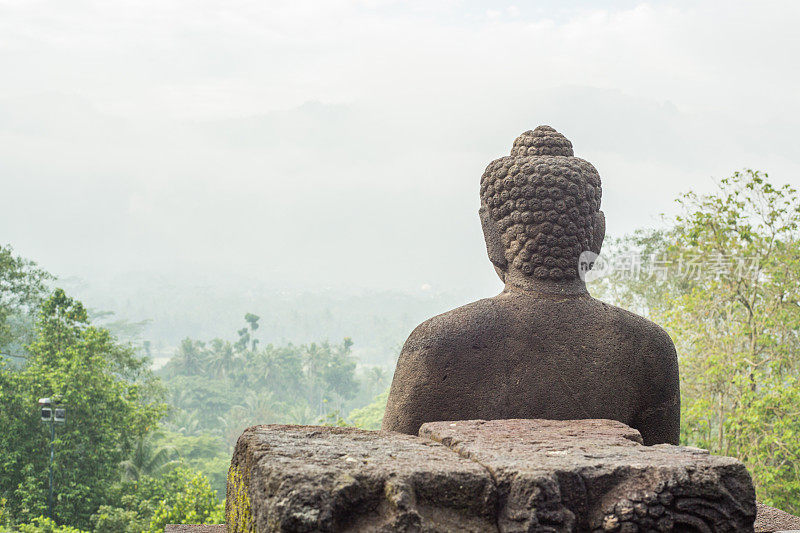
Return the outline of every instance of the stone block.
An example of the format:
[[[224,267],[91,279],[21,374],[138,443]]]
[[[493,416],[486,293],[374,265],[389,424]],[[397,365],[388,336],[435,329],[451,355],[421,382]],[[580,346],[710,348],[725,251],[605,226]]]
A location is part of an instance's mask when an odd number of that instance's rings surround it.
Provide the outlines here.
[[[774,533],[783,532],[787,533],[796,531],[800,531],[800,517],[792,515],[775,508],[758,503],[757,517],[755,524],[755,533]]]
[[[238,440],[230,468],[227,492],[226,517],[229,532],[318,531],[371,531],[450,531],[479,532],[495,530],[496,493],[492,479],[483,467],[454,453],[443,445],[414,436],[332,427],[267,425],[250,427]]]
[[[419,437],[396,433],[313,426],[255,426],[245,431],[237,443],[229,474],[226,513],[228,532],[324,531],[477,532],[628,532],[643,531],[710,532],[752,532],[756,512],[755,495],[749,474],[741,463],[732,458],[713,456],[702,450],[669,445],[643,446],[639,432],[620,423],[606,420],[548,421],[542,420],[432,422],[422,426]]]
[[[482,465],[491,473],[499,493],[498,526],[502,532],[641,531],[752,532],[756,513],[755,494],[750,477],[743,464],[733,458],[709,455],[705,450],[670,445],[642,446],[640,433],[621,423],[608,420],[575,420],[571,421],[521,420],[480,421],[431,422],[421,427],[420,435],[444,444],[457,453]]]

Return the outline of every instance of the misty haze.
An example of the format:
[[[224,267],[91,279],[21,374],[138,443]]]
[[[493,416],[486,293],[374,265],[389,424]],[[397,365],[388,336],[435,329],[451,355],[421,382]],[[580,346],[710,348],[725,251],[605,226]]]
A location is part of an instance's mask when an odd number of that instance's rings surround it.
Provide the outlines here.
[[[759,500],[800,514],[800,473],[781,471],[772,448],[753,451],[723,432],[742,420],[766,420],[764,412],[733,419],[740,391],[722,379],[716,389],[697,376],[721,375],[761,354],[769,383],[783,420],[797,419],[800,391],[793,381],[800,366],[795,307],[763,310],[763,326],[690,326],[713,313],[699,304],[725,299],[719,285],[721,265],[693,288],[653,275],[663,252],[671,266],[716,249],[685,221],[702,214],[764,236],[776,218],[787,222],[767,254],[748,235],[717,247],[759,265],[788,265],[781,286],[758,301],[793,302],[799,275],[795,187],[800,186],[800,161],[796,140],[800,125],[800,4],[792,2],[570,1],[519,2],[350,0],[252,1],[0,1],[0,412],[33,412],[34,420],[0,418],[14,442],[0,440],[0,463],[6,471],[0,489],[0,532],[46,518],[87,531],[163,531],[164,524],[187,519],[167,496],[198,490],[210,498],[199,519],[219,523],[231,455],[241,431],[256,423],[327,424],[379,429],[398,355],[413,329],[428,318],[505,290],[488,256],[479,217],[481,176],[491,161],[509,154],[515,137],[540,125],[550,125],[571,140],[575,155],[592,163],[601,176],[607,257],[636,253],[651,278],[617,277],[619,269],[589,284],[591,295],[655,320],[672,336],[680,358],[683,401],[681,443],[740,458],[752,471]],[[54,501],[47,499],[51,428],[37,418],[35,399],[62,394],[66,408]],[[126,413],[80,432],[76,418],[96,404]],[[76,328],[74,351],[47,347],[55,323]],[[77,355],[104,360],[104,371],[77,372]],[[108,377],[96,394],[77,385],[89,374]],[[765,347],[740,358],[740,339],[761,339]],[[95,478],[75,482],[67,464],[88,471],[97,463]],[[706,341],[731,357],[711,368],[716,351],[701,352]],[[799,439],[783,434],[794,454],[787,462],[800,463]],[[742,202],[734,214],[713,208],[733,197]],[[775,189],[788,206],[768,203]],[[98,441],[96,456],[82,452]]]

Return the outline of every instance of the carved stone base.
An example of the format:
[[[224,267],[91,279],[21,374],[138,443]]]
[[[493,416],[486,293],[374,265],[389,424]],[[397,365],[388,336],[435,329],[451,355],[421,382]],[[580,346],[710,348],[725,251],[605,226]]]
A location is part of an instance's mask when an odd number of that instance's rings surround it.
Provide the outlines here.
[[[226,513],[228,532],[317,531],[495,531],[506,532],[661,531],[752,532],[756,511],[755,496],[750,477],[742,464],[732,458],[712,456],[701,450],[667,445],[644,447],[638,432],[620,423],[606,420],[555,421],[533,420],[433,422],[422,426],[421,437],[344,428],[305,426],[255,426],[245,431],[237,443],[229,474]]]
[[[505,532],[551,531],[558,532],[585,531],[673,531],[728,532],[752,531],[756,511],[755,496],[750,477],[743,465],[733,458],[712,456],[703,450],[669,445],[643,446],[638,432],[621,423],[605,420],[553,421],[538,420],[431,422],[422,426],[420,435],[445,444],[460,455],[484,465],[494,478],[501,504],[498,514],[498,527]]]

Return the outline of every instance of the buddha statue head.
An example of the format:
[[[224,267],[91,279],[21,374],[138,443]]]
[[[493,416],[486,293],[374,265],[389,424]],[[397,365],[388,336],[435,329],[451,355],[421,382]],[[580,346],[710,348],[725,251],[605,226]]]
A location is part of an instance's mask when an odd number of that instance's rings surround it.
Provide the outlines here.
[[[510,155],[491,162],[482,176],[480,187],[481,200],[480,215],[489,257],[503,282],[525,283],[535,281],[563,284],[576,283],[582,285],[578,268],[581,255],[585,252],[599,254],[605,233],[605,219],[601,209],[601,182],[599,174],[592,164],[574,156],[571,141],[551,127],[539,126],[535,130],[522,133],[514,142]]]

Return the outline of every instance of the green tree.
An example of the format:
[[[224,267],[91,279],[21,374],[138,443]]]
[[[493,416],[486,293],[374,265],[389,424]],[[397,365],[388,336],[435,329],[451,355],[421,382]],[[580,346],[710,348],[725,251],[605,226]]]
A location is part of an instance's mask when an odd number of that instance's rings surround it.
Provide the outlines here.
[[[172,370],[179,374],[190,376],[198,375],[203,373],[206,361],[205,344],[199,341],[194,341],[187,338],[182,341],[175,357],[172,358],[169,363]]]
[[[154,531],[162,531],[166,523],[188,523],[202,521],[198,516],[207,516],[205,524],[212,520],[219,520],[222,509],[218,499],[210,497],[208,481],[204,474],[182,464],[157,477],[143,476],[137,482],[127,481],[118,482],[111,487],[107,505],[101,506],[91,518],[92,527],[94,531],[106,533],[139,533],[150,530],[152,525]]]
[[[312,407],[317,409],[318,415],[324,415],[332,411],[341,412],[344,401],[354,398],[358,391],[359,385],[355,375],[356,363],[354,359],[350,354],[353,343],[350,338],[345,338],[341,346],[333,346],[327,341],[319,344],[315,343],[303,348],[304,369],[308,402]]]
[[[687,194],[678,199],[684,210],[665,230],[640,232],[625,241],[622,247],[643,251],[642,271],[654,274],[631,279],[606,280],[600,287],[616,285],[616,294],[623,294],[623,304],[648,315],[666,328],[675,342],[680,360],[682,399],[682,442],[740,458],[750,469],[760,500],[791,512],[800,512],[800,384],[797,379],[800,360],[800,199],[792,187],[771,185],[766,174],[748,170],[719,181],[717,191],[707,195]],[[655,275],[660,265],[672,265],[674,275],[663,278]]]
[[[210,373],[214,375],[216,378],[220,379],[232,376],[241,366],[241,358],[235,353],[234,348],[231,343],[220,339],[213,339],[210,344],[210,348],[206,365]]]
[[[199,473],[191,473],[182,469],[177,469],[175,473],[179,475],[179,483],[175,483],[175,489],[163,499],[159,503],[150,521],[148,533],[162,533],[166,524],[215,524],[224,523],[224,506],[219,502],[206,477]]]
[[[291,345],[283,347],[274,347],[268,344],[265,348],[251,355],[249,372],[256,377],[253,386],[265,389],[273,393],[275,397],[293,401],[298,399],[302,392],[303,368],[303,361],[298,349]]]
[[[141,436],[137,439],[130,457],[120,463],[123,473],[123,478],[130,481],[137,482],[144,476],[156,477],[178,464],[177,451],[174,446],[159,441],[161,436],[152,432]]]
[[[84,533],[79,529],[65,525],[61,526],[51,519],[44,516],[40,516],[35,518],[29,523],[17,525],[15,529],[20,533]]]
[[[368,391],[374,396],[385,389],[389,383],[390,374],[383,368],[378,366],[373,366],[366,372],[366,382]]]
[[[32,323],[39,305],[46,295],[46,283],[53,277],[40,268],[32,261],[14,255],[12,247],[0,245],[0,352],[6,356],[13,355],[25,355],[21,353],[30,340],[29,335],[33,328]]]
[[[370,404],[361,408],[355,409],[351,412],[348,418],[358,428],[369,430],[380,430],[388,399],[389,390],[387,389],[376,397]]]
[[[88,528],[90,517],[107,498],[108,488],[119,478],[120,464],[127,457],[136,441],[150,429],[166,410],[161,399],[163,392],[145,364],[130,348],[117,344],[107,330],[89,325],[85,308],[57,288],[50,298],[42,305],[33,341],[29,348],[30,356],[23,368],[16,369],[0,363],[0,424],[5,430],[0,435],[0,470],[5,473],[0,480],[0,497],[5,498],[11,514],[18,521],[28,521],[43,513],[46,503],[48,461],[49,431],[39,420],[35,402],[41,397],[59,398],[67,407],[67,422],[57,427],[55,447],[54,474],[55,493],[54,512],[56,521],[83,528]]]
[[[107,505],[103,505],[91,516],[92,530],[96,532],[115,533],[140,533],[147,528],[149,524],[149,520],[143,519],[137,511],[113,507]]]
[[[260,317],[251,313],[247,313],[245,316],[245,321],[247,322],[248,326],[238,331],[239,339],[235,345],[238,351],[243,352],[249,349],[255,351],[258,344],[258,340],[252,337],[259,326],[258,322]]]

